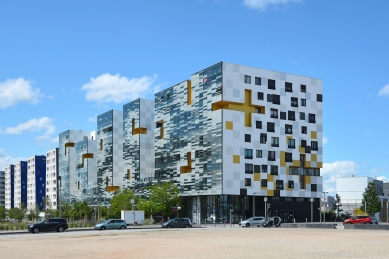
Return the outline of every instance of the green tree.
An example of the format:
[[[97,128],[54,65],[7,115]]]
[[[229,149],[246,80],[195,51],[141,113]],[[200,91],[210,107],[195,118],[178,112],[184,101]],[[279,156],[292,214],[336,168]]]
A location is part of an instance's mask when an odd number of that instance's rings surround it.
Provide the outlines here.
[[[9,218],[14,219],[19,221],[23,219],[24,215],[25,215],[24,210],[16,207],[15,207],[11,209],[10,208],[9,214]]]
[[[360,208],[361,210],[370,215],[381,211],[382,207],[381,203],[378,196],[374,182],[370,182],[366,188],[365,187],[365,191],[363,194],[362,205]],[[366,204],[366,212],[365,209],[365,202]]]
[[[146,218],[150,217],[155,210],[153,202],[149,201],[150,200],[140,198],[137,202],[136,207],[139,210],[143,210]]]
[[[112,198],[111,203],[110,209],[111,211],[110,216],[113,217],[120,218],[121,216],[121,210],[131,210],[132,208],[131,199],[134,199],[136,203],[138,199],[130,189],[125,189],[116,195]]]
[[[35,209],[30,209],[29,213],[27,215],[27,219],[31,221],[33,220],[37,220],[39,218],[39,214],[40,212],[38,208],[38,207],[37,205]]]
[[[74,203],[70,210],[70,215],[72,218],[77,220],[84,219],[92,214],[92,210],[85,201],[83,202],[78,202],[78,201]]]
[[[172,214],[172,207],[176,206],[181,204],[181,200],[180,200],[178,187],[172,183],[159,183],[159,184],[152,186],[149,188],[150,192],[150,198],[149,200],[153,209],[153,211],[162,213],[162,217],[164,215],[168,215]]]
[[[4,220],[6,217],[7,213],[7,209],[6,208],[1,206],[0,209],[0,221]]]

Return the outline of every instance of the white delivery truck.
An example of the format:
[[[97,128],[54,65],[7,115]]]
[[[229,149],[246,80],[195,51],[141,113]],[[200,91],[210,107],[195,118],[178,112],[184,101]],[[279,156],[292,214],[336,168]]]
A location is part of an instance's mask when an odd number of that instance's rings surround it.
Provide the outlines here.
[[[121,219],[125,221],[127,224],[128,225],[134,225],[134,221],[135,223],[135,225],[144,224],[144,211],[138,210],[122,210],[121,213]]]

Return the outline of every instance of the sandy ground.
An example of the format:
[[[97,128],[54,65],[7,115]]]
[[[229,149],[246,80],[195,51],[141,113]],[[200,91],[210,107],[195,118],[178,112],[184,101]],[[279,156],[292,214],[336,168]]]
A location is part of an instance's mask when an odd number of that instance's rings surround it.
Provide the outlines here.
[[[4,237],[0,238],[0,258],[119,258],[270,258],[389,258],[389,231],[359,230],[313,229],[253,228],[227,228],[149,230],[99,231],[40,234],[29,234]]]

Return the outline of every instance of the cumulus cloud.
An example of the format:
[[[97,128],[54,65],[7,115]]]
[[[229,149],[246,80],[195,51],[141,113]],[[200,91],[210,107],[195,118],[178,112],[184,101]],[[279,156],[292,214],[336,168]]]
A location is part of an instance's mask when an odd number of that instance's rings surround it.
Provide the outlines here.
[[[97,120],[97,115],[95,115],[93,116],[88,118],[88,121],[91,122],[96,122]]]
[[[325,136],[323,136],[322,139],[323,145],[324,145],[330,140]]]
[[[113,75],[107,73],[99,76],[95,78],[90,78],[90,82],[87,83],[82,86],[81,90],[86,91],[86,100],[90,101],[94,101],[98,103],[110,102],[119,103],[144,97],[148,94],[154,92],[153,85],[158,75],[154,75],[153,77],[145,76],[138,78],[132,78],[130,79],[119,74]]]
[[[356,163],[357,162],[351,161],[335,161],[337,162],[329,163],[325,163],[323,164],[323,168],[321,170],[321,174],[323,177],[324,191],[328,191],[331,195],[335,195],[336,188],[335,183],[336,185],[336,178],[339,177],[350,177],[353,175],[358,175],[358,171],[356,170],[361,166]]]
[[[378,180],[380,180],[384,182],[385,183],[389,182],[389,178],[385,176],[379,176],[375,178]]]
[[[252,9],[258,9],[264,12],[269,5],[273,5],[275,6],[281,4],[286,4],[290,2],[301,2],[301,0],[244,0],[243,4]]]
[[[27,159],[25,158],[14,158],[6,154],[6,151],[2,148],[0,148],[0,170],[4,170],[6,166],[9,166],[10,164],[14,164],[18,162],[19,161],[24,161]]]
[[[380,90],[378,94],[380,96],[389,96],[389,84],[386,85],[380,89]]]
[[[0,82],[0,110],[23,102],[26,103],[35,104],[39,103],[42,98],[43,98],[43,94],[40,93],[40,89],[34,89],[31,85],[31,81],[27,80],[23,78],[19,78],[15,79],[8,79],[4,82]]]

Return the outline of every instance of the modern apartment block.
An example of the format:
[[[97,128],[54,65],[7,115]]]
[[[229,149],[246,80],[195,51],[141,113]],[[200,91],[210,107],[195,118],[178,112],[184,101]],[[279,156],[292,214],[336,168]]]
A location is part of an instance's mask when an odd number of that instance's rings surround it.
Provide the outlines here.
[[[8,209],[14,208],[14,165],[10,165],[5,168],[5,208]]]
[[[0,171],[0,207],[5,207],[5,171]]]
[[[48,208],[53,209],[57,209],[58,201],[58,185],[57,187],[58,181],[58,148],[54,148],[46,152],[46,194],[47,204]]]
[[[30,157],[27,161],[27,209],[37,209],[42,210],[46,205],[44,204],[46,195],[46,156],[40,155],[42,156],[34,156]]]
[[[25,161],[20,161],[14,165],[14,207],[18,208],[27,207],[27,162]]]

